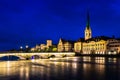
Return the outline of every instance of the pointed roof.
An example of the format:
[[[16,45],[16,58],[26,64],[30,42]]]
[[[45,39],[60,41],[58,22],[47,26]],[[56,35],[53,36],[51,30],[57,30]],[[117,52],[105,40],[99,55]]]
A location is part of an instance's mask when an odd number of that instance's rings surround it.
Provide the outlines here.
[[[76,41],[68,40],[67,40],[60,38],[63,43],[63,44],[67,42],[72,44]]]
[[[89,11],[87,9],[87,23],[86,28],[89,29],[90,27],[90,20]]]

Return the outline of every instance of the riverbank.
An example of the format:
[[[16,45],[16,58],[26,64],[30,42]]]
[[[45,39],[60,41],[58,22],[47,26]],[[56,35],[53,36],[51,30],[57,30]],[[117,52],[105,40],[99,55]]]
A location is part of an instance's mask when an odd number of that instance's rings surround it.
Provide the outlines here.
[[[97,57],[120,57],[120,54],[85,54],[75,53],[75,56],[84,56]]]

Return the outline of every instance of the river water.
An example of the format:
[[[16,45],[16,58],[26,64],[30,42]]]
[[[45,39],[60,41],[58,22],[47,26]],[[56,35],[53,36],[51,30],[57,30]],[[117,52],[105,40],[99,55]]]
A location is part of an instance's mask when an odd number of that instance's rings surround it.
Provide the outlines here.
[[[67,57],[65,58],[59,58],[41,59],[31,60],[13,61],[0,61],[0,80],[120,80],[120,58],[114,58],[96,57]]]

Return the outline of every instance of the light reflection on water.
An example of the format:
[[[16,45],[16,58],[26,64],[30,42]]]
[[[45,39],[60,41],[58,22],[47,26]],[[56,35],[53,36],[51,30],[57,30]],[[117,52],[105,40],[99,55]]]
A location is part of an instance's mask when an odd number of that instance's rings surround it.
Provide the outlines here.
[[[62,58],[44,59],[29,60],[23,61],[6,61],[0,62],[0,80],[110,80],[114,79],[115,80],[119,80],[120,78],[120,59],[118,58],[114,58],[96,57],[72,57],[68,58],[68,57],[66,58]]]

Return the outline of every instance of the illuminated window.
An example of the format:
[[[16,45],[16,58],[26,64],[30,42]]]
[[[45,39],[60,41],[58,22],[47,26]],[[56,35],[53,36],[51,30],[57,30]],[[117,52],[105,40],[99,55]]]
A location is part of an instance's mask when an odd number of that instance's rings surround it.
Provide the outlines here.
[[[104,54],[104,51],[101,53]]]
[[[108,52],[108,54],[111,54],[111,52]]]
[[[97,55],[97,52],[96,53]]]
[[[114,51],[114,54],[116,54],[116,51]]]
[[[99,50],[98,53],[99,55]]]

